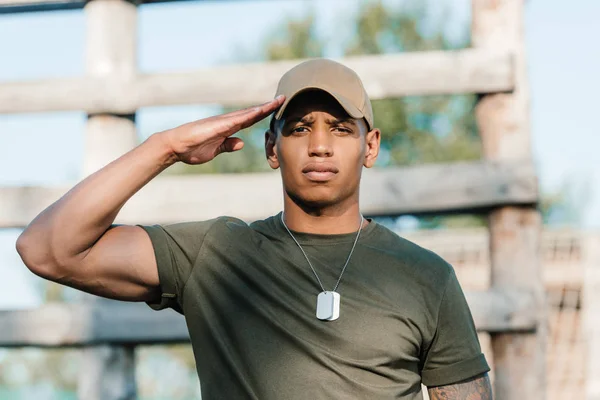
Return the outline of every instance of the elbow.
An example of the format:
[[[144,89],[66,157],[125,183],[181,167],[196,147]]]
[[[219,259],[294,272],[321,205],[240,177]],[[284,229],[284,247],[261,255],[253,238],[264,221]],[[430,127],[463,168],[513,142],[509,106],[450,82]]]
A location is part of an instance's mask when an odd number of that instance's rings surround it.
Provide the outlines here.
[[[25,265],[30,271],[36,275],[49,280],[56,280],[60,274],[59,264],[52,255],[51,251],[47,250],[47,246],[45,243],[41,243],[33,238],[25,231],[17,238],[16,245],[16,250]]]

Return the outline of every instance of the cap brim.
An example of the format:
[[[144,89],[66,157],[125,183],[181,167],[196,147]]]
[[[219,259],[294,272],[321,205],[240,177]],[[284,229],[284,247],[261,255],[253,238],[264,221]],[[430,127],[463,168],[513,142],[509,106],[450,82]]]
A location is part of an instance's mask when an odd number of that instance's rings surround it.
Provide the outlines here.
[[[287,107],[292,100],[297,96],[302,93],[313,90],[318,90],[323,91],[327,93],[332,96],[351,117],[356,118],[364,118],[364,114],[355,106],[349,100],[333,91],[327,89],[327,88],[315,86],[310,86],[308,87],[304,87],[296,91],[288,97],[287,96],[284,102],[275,115],[275,119],[278,120],[282,117]]]

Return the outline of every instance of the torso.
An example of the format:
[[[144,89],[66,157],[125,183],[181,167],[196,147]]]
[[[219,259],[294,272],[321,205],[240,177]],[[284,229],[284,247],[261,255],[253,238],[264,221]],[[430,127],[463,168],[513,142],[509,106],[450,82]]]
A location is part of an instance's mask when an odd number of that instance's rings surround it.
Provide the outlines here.
[[[421,399],[420,371],[422,355],[431,341],[435,330],[435,312],[447,274],[447,265],[433,254],[401,238],[374,222],[365,227],[338,288],[341,298],[340,318],[334,321],[319,321],[315,315],[317,295],[321,290],[303,255],[274,216],[250,226],[234,219],[219,221],[203,245],[196,265],[185,287],[183,307],[191,336],[204,399],[222,398],[291,399],[393,399]],[[331,289],[337,280],[353,242],[354,234],[330,236],[298,234],[297,238],[306,252],[327,290]]]

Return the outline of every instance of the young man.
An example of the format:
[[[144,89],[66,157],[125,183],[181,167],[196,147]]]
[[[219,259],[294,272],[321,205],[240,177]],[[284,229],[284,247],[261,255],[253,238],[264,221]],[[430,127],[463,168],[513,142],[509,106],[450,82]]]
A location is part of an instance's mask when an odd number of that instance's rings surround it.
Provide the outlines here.
[[[204,399],[422,399],[421,384],[427,385],[431,399],[490,399],[489,368],[481,352],[471,315],[452,267],[436,255],[404,239],[371,220],[362,218],[359,207],[359,189],[362,167],[373,167],[379,151],[380,131],[375,127],[370,101],[357,74],[341,64],[323,59],[304,62],[286,73],[280,82],[276,99],[263,105],[186,124],[151,136],[147,141],[87,178],[35,218],[19,238],[16,246],[26,265],[38,276],[100,296],[129,301],[146,301],[155,309],[171,307],[186,316]],[[221,153],[242,150],[243,141],[231,135],[276,111],[264,140],[268,165],[282,171],[284,212],[249,225],[232,217],[162,226],[114,226],[114,218],[130,197],[167,167],[179,161],[194,165],[208,162]]]

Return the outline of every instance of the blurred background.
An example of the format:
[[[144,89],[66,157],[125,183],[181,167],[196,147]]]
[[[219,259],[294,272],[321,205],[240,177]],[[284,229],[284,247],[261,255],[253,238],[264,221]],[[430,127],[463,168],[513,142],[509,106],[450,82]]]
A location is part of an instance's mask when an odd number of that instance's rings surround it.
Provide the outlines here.
[[[549,305],[549,331],[547,369],[549,399],[584,399],[590,385],[583,314],[584,248],[588,236],[600,232],[600,175],[597,95],[600,89],[600,47],[595,43],[600,36],[600,2],[593,0],[527,0],[525,7],[525,36],[533,156],[539,178],[541,197],[539,207],[544,223],[540,250]],[[458,49],[470,47],[471,4],[469,0],[271,0],[219,1],[214,0],[138,5],[138,68],[142,73],[178,71],[230,64],[303,58]],[[375,119],[383,134],[378,168],[481,159],[482,151],[474,113],[476,94],[415,96],[374,101]],[[82,175],[86,112],[49,112],[0,115],[0,186],[57,185],[74,184]],[[85,15],[80,9],[0,14],[0,83],[85,75]],[[464,289],[489,288],[489,247],[484,215],[420,216],[378,218],[379,222],[440,254],[455,266]],[[75,399],[81,359],[80,349],[0,348],[0,399]],[[192,351],[187,344],[172,345],[138,346],[135,355],[138,398],[145,400],[200,398]],[[50,302],[78,302],[82,293],[37,279],[23,266],[14,248],[19,229],[0,229],[0,310],[32,309]],[[247,143],[244,151],[195,167],[176,165],[164,174],[201,174],[269,171],[262,150],[265,122],[241,134]],[[155,132],[230,109],[219,104],[140,108],[135,115],[139,142]],[[493,361],[488,333],[480,334],[488,360]]]

